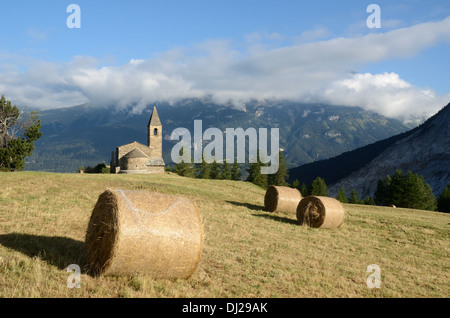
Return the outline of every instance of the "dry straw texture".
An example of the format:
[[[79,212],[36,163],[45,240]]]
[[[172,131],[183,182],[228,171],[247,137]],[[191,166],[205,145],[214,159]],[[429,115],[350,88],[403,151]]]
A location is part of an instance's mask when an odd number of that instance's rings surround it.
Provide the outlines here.
[[[318,196],[308,196],[301,200],[297,209],[297,218],[300,224],[305,224],[311,227],[318,228],[337,228],[344,222],[345,211],[341,202],[333,198]]]
[[[86,235],[86,246],[88,260],[94,275],[111,275],[115,276],[141,274],[147,274],[154,278],[189,278],[195,270],[199,262],[202,245],[202,226],[200,216],[195,203],[185,198],[164,194],[145,191],[107,190],[100,195],[91,215]]]
[[[297,189],[288,187],[280,186],[270,186],[266,192],[264,200],[265,209],[270,212],[287,212],[296,213],[298,205],[302,198],[301,193]]]

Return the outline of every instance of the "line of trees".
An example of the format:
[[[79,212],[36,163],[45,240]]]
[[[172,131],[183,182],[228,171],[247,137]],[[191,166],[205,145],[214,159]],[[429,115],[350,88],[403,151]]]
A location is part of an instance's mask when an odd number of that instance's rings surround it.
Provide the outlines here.
[[[379,179],[374,197],[368,196],[363,199],[359,198],[357,191],[354,188],[348,197],[343,186],[342,186],[336,196],[336,199],[344,203],[388,206],[393,205],[397,207],[435,211],[450,212],[450,182],[446,187],[440,196],[436,199],[429,184],[425,182],[424,178],[416,173],[408,172],[404,175],[401,170],[396,170],[393,176],[386,176],[384,180]],[[327,187],[325,181],[318,176],[309,187],[304,184],[299,188],[303,196],[312,195],[328,196]],[[297,188],[299,183],[296,181]]]
[[[392,177],[388,176],[383,180],[379,180],[374,197],[368,195],[364,198],[360,198],[355,188],[351,190],[350,196],[347,195],[343,186],[340,189],[335,198],[344,203],[354,204],[377,205],[387,206],[392,205],[399,207],[428,210],[435,211],[450,212],[450,183],[444,190],[437,200],[433,194],[431,187],[425,182],[423,178],[417,174],[410,172],[403,174],[401,170],[397,170]],[[299,189],[303,197],[310,195],[323,196],[330,196],[324,178],[318,177],[308,186],[304,183],[300,184],[299,180],[294,180],[290,185],[287,180],[289,176],[287,163],[282,152],[279,152],[279,168],[276,174],[270,175],[261,174],[261,167],[264,165],[258,156],[257,162],[249,165],[247,181],[251,182],[265,189],[270,185],[289,186]],[[173,170],[169,167],[166,169],[183,176],[207,179],[241,180],[241,174],[240,165],[236,162],[230,165],[227,161],[221,164],[214,162],[209,164],[204,161],[201,164],[195,164],[181,163],[176,165]]]
[[[303,197],[310,195],[319,196],[329,196],[329,195],[326,183],[324,179],[318,176],[311,184],[308,188],[304,182],[299,188],[300,191]],[[335,198],[343,203],[358,204],[375,205],[374,199],[370,196],[368,196],[364,199],[360,199],[356,189],[353,189],[349,197],[347,195],[343,186],[342,186],[337,194]],[[294,181],[293,184],[298,184],[298,180],[296,183]]]
[[[428,210],[434,211],[437,210],[437,201],[429,184],[425,182],[424,178],[415,173],[409,172],[403,174],[401,170],[396,170],[392,177],[388,175],[384,180],[379,179],[375,195],[375,202],[380,205],[394,205],[399,207],[408,208]]]
[[[304,197],[309,195],[324,196],[329,196],[327,186],[324,179],[320,177],[316,178],[309,187],[304,183],[300,184],[299,180],[294,180],[291,185],[288,182],[289,174],[288,165],[282,152],[280,150],[279,155],[279,168],[277,172],[271,175],[261,174],[261,167],[265,165],[260,159],[258,154],[257,162],[249,165],[248,175],[245,180],[266,189],[271,185],[284,186],[288,186],[298,189]],[[169,166],[165,170],[174,172],[182,176],[195,178],[210,179],[241,180],[241,175],[240,166],[236,161],[231,165],[225,162],[221,164],[214,162],[209,164],[204,161],[199,164],[186,163],[182,162],[175,165],[173,169]],[[355,189],[353,190],[351,196],[347,199],[343,187],[338,195],[338,199],[345,203],[366,204],[375,204],[372,197],[367,197],[366,199],[360,200]]]
[[[241,165],[235,162],[231,164],[227,162],[221,163],[214,162],[208,163],[203,160],[202,163],[196,164],[182,162],[177,164],[173,167],[167,166],[165,171],[171,171],[181,176],[204,179],[242,180]],[[279,153],[279,169],[275,174],[269,175],[261,173],[261,167],[265,165],[265,164],[261,162],[259,155],[258,155],[256,163],[252,163],[249,165],[248,174],[246,180],[265,189],[267,189],[269,185],[289,186],[288,181],[288,166],[281,150]]]
[[[202,163],[196,164],[182,162],[177,164],[171,169],[170,165],[166,167],[166,171],[171,171],[181,176],[194,178],[207,179],[239,180],[240,180],[240,166],[236,162],[232,165],[226,162],[222,164],[216,162],[208,163],[203,160]]]

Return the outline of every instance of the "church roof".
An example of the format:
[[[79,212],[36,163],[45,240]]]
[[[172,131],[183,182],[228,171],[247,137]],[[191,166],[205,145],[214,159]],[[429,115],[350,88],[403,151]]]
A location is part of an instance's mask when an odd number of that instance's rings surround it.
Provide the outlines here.
[[[157,112],[156,106],[154,106],[152,114],[149,121],[148,126],[162,126],[159,116]]]
[[[153,158],[149,160],[147,164],[149,166],[164,166],[165,164],[164,160],[161,158]]]
[[[136,141],[123,145],[122,145],[116,148],[121,148],[130,146],[130,145],[134,144],[136,148],[139,147],[144,147],[149,148],[148,146],[143,144]]]
[[[149,157],[140,150],[141,149],[135,148],[134,149],[125,155],[124,158],[128,159],[133,158],[147,158]]]

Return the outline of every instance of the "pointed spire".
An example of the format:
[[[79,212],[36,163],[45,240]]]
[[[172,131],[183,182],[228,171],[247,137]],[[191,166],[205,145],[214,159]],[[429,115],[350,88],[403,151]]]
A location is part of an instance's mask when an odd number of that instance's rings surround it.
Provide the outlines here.
[[[162,126],[160,119],[157,112],[156,106],[154,106],[152,114],[149,121],[148,126]]]

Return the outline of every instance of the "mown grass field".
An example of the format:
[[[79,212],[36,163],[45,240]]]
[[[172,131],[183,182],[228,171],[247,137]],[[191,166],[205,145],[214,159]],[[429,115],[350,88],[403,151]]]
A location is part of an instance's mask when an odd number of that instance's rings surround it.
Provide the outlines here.
[[[157,175],[110,175],[58,174],[32,172],[0,173],[0,297],[244,297],[450,297],[450,246],[449,241],[450,215],[435,212],[356,205],[346,205],[346,219],[339,229],[314,229],[298,225],[294,214],[266,213],[263,208],[264,190],[246,182],[188,179],[171,174]],[[69,264],[85,265],[84,238],[90,215],[98,197],[106,188],[139,189],[186,196],[195,201],[201,214],[204,231],[202,258],[198,268],[190,279],[155,280],[145,275],[130,277],[92,277],[82,271],[80,288],[69,289],[66,284],[69,274],[66,269]],[[381,270],[381,288],[368,288],[366,282],[369,275],[366,268],[371,264],[378,264]]]

